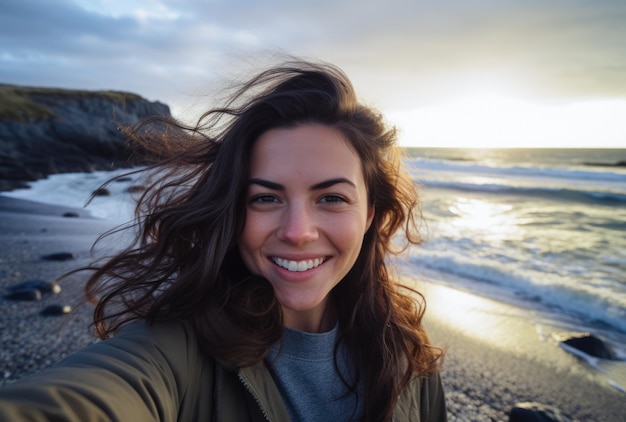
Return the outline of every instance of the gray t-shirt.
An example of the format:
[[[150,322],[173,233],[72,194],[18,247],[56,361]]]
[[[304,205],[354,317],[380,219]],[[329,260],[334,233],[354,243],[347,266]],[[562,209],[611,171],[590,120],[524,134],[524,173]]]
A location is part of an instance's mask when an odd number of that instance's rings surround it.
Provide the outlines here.
[[[363,407],[363,382],[358,387],[358,402],[355,394],[350,392],[341,379],[334,365],[334,350],[338,335],[337,324],[331,331],[324,333],[308,333],[289,328],[285,328],[285,336],[281,347],[281,343],[274,345],[270,350],[266,360],[292,419],[296,421],[318,421],[327,422],[331,420],[335,422],[357,420],[361,418]],[[354,365],[345,347],[340,347],[337,360],[338,368],[345,379],[351,382],[354,376]]]

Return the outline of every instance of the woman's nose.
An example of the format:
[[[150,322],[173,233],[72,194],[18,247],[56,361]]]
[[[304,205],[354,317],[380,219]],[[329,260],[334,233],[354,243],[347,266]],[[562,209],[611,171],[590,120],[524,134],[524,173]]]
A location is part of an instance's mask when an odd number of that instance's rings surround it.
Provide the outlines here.
[[[279,239],[296,245],[300,245],[318,238],[318,231],[316,222],[312,212],[306,206],[298,205],[293,205],[288,207],[284,216],[277,234]]]

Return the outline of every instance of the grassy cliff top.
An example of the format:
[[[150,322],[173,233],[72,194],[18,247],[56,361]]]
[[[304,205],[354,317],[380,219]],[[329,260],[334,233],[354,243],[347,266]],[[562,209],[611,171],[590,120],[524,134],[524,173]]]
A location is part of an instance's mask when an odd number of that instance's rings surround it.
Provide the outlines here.
[[[25,122],[31,119],[37,120],[49,117],[58,118],[59,116],[52,110],[46,106],[33,100],[32,96],[49,96],[73,98],[77,99],[98,98],[103,98],[115,103],[122,104],[129,101],[135,101],[143,99],[138,95],[126,92],[114,91],[93,91],[52,88],[29,87],[0,84],[0,119]]]

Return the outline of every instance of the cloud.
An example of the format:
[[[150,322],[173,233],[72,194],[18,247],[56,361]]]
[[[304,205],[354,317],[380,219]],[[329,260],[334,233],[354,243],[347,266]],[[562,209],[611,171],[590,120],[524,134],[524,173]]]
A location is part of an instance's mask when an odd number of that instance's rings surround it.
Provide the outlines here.
[[[281,51],[334,62],[344,68],[364,95],[383,106],[400,108],[408,104],[437,101],[477,89],[510,89],[544,98],[626,97],[626,53],[623,41],[626,37],[626,4],[620,1],[556,1],[446,0],[436,2],[421,0],[295,2],[284,0],[255,1],[197,0],[125,0],[4,0],[0,9],[0,81],[32,85],[49,85],[81,88],[129,90],[151,98],[171,102],[205,84],[216,74],[228,73],[228,67],[262,51]]]

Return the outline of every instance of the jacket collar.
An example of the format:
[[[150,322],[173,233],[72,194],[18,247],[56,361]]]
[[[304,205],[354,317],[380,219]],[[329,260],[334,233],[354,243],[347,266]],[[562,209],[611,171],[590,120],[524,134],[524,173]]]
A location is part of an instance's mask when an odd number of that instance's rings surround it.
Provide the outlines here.
[[[256,401],[267,420],[272,421],[281,421],[290,420],[288,412],[284,404],[281,394],[264,362],[262,361],[254,365],[247,367],[238,369],[238,376],[245,388],[249,391]]]

